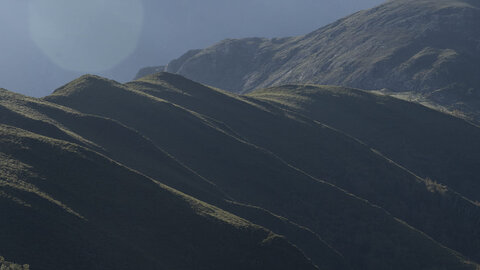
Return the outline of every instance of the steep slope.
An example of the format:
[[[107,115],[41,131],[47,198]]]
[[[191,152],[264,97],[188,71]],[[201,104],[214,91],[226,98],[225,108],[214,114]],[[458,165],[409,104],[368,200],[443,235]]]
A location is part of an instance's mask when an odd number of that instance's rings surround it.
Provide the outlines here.
[[[189,195],[205,199],[215,197],[224,198],[221,192],[204,179],[197,175],[139,133],[113,120],[91,115],[86,115],[54,104],[8,92],[0,93],[0,123],[11,125],[45,136],[78,144],[96,151],[124,164],[130,168],[140,171],[144,174],[156,179],[161,179],[164,184],[173,184]],[[130,143],[125,144],[126,140]]]
[[[365,168],[375,164],[368,175],[362,175],[362,183],[379,171],[384,177],[398,175],[399,183],[404,179],[420,192],[428,190],[423,183],[413,184],[404,172],[352,139],[319,125],[314,125],[286,112],[282,115],[271,111],[248,100],[202,86],[180,77],[160,73],[161,78],[152,77],[124,85],[91,76],[81,78],[59,89],[45,100],[73,108],[81,112],[115,120],[137,131],[199,174],[213,183],[236,203],[228,209],[239,215],[247,215],[255,223],[265,222],[265,217],[281,217],[312,232],[340,253],[353,269],[425,269],[431,267],[442,269],[469,268],[456,253],[401,221],[384,210],[304,172],[279,156],[271,150],[286,141],[285,133],[277,138],[271,136],[282,125],[283,129],[300,128],[296,136],[305,131],[309,140],[320,135],[315,142],[315,149],[325,149],[319,153],[319,160],[327,161],[332,157],[332,169],[327,164],[320,166],[331,173],[342,171],[344,165],[352,175],[344,175],[342,179],[353,178],[366,172]],[[318,265],[322,260],[321,256],[308,250],[306,242],[297,236],[294,241],[286,231],[286,236],[298,246]],[[347,152],[331,156],[330,142]],[[228,108],[223,118],[233,118],[228,122],[213,113],[220,112],[218,108]],[[250,209],[264,209],[262,222],[257,214],[248,213]],[[255,126],[267,125],[269,130],[256,131]],[[306,144],[294,153],[298,156],[309,146]],[[287,154],[291,149],[280,148],[277,153]],[[233,122],[248,123],[243,126],[233,126]],[[243,205],[249,205],[253,208],[233,209]],[[190,101],[197,98],[201,100],[196,106]],[[272,145],[266,145],[266,138],[275,141]],[[274,125],[270,128],[268,120],[275,120]],[[478,210],[473,206],[469,206],[473,214]],[[246,120],[242,112],[248,114],[250,120]],[[322,144],[321,138],[329,139]],[[255,121],[253,127],[247,124]],[[208,98],[218,95],[218,99]]]
[[[390,159],[398,160],[402,164],[408,156],[400,157],[397,152],[405,151],[405,145],[398,145],[394,137],[390,140],[384,139],[387,149],[368,140],[366,144],[343,132],[294,113],[295,106],[308,112],[317,113],[316,106],[326,108],[328,103],[333,110],[325,114],[333,118],[327,124],[334,127],[335,117],[345,110],[355,110],[348,100],[357,100],[358,106],[374,108],[376,96],[361,91],[326,87],[322,88],[339,101],[331,100],[320,95],[311,97],[305,95],[318,87],[291,86],[299,92],[284,93],[279,91],[278,96],[288,100],[293,108],[282,106],[280,110],[265,103],[262,90],[246,97],[240,97],[206,87],[173,74],[160,73],[126,84],[130,87],[169,101],[217,120],[232,134],[258,146],[263,147],[304,172],[319,179],[323,179],[378,205],[425,232],[442,243],[476,259],[480,259],[480,242],[470,235],[479,233],[477,226],[480,216],[478,205],[446,187],[436,190],[431,188],[435,186],[428,177],[447,185],[461,188],[462,193],[477,199],[480,193],[478,189],[479,147],[477,140],[480,136],[478,129],[462,121],[413,104],[385,97],[384,106],[379,106],[374,115],[386,115],[390,120],[395,116],[398,127],[390,132],[397,133],[403,129],[402,137],[414,144],[409,149],[425,145],[437,146],[418,150],[417,156],[439,155],[430,163],[426,160],[411,159],[417,162],[416,166],[409,166],[415,162],[405,164],[410,170],[392,163]],[[393,124],[366,120],[354,121],[360,131],[364,121],[366,130],[373,130],[368,124],[386,128]],[[410,113],[415,113],[421,120],[430,124],[418,130],[424,134],[416,135],[417,127],[425,123],[409,125]],[[273,89],[263,91],[273,96],[278,92]],[[446,146],[447,138],[456,142]],[[363,99],[358,98],[356,92],[363,93]],[[436,137],[433,143],[429,143],[429,137]],[[448,131],[451,125],[455,126],[455,131]],[[425,169],[432,173],[424,175]],[[376,138],[382,135],[371,136]]]
[[[305,85],[290,85],[255,91],[248,96],[290,111],[294,111],[326,124],[358,139],[375,149],[379,151],[423,178],[429,178],[440,183],[451,187],[475,201],[480,201],[480,127],[449,115],[436,112],[425,107],[379,94],[372,94],[361,90],[327,86]]]
[[[319,261],[318,266],[322,269],[348,269],[342,257],[335,251],[325,244],[323,240],[309,230],[257,207],[252,207],[231,202],[231,198],[209,181],[178,162],[152,142],[140,134],[112,120],[91,115],[85,115],[67,108],[43,101],[4,91],[0,96],[0,108],[3,108],[0,115],[0,123],[20,126],[24,129],[44,135],[80,144],[79,138],[87,142],[83,145],[100,152],[124,164],[145,174],[197,198],[218,205],[227,210],[237,212],[246,218],[266,227],[275,229],[277,233],[288,235],[290,241],[297,243],[297,238],[301,239],[300,245],[304,248],[315,254]],[[98,84],[103,81],[99,78],[86,76],[79,80],[85,82],[95,80]],[[50,126],[60,127],[64,131],[60,133]]]
[[[356,13],[304,36],[279,39],[266,39],[254,38],[222,41],[206,49],[192,51],[168,64],[166,71],[183,75],[196,81],[238,93],[245,93],[257,88],[290,83],[308,83],[337,85],[368,89],[387,89],[394,92],[408,92],[414,96],[419,95],[420,99],[444,106],[451,111],[456,110],[478,119],[480,107],[480,34],[480,7],[478,1],[466,0],[393,0],[372,9]]]
[[[2,165],[0,183],[0,224],[1,238],[0,253],[17,261],[28,261],[34,269],[236,269],[315,269],[302,254],[285,240],[260,227],[219,209],[188,196],[130,170],[107,158],[77,145],[31,133],[14,127],[0,125],[0,161]]]

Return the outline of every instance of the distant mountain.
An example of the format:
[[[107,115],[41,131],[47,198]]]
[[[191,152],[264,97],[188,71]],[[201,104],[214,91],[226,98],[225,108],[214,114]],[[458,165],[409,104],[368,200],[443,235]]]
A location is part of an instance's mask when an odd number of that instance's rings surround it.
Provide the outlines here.
[[[148,75],[156,73],[165,71],[165,67],[167,66],[155,66],[153,67],[147,67],[140,69],[134,78],[134,80],[139,79]]]
[[[4,90],[0,91],[0,244],[0,254],[13,261],[31,264],[32,269],[420,269],[478,269],[479,254],[480,190],[478,183],[480,172],[480,128],[462,120],[409,102],[354,89],[305,85],[291,85],[261,90],[242,96],[209,87],[170,73],[157,73],[126,84],[88,75],[69,83],[43,99],[30,98]]]
[[[275,39],[254,38],[225,40],[203,50],[194,50],[169,63],[165,70],[169,72],[180,74],[196,81],[238,93],[247,93],[255,89],[291,83],[308,83],[336,85],[395,93],[402,92],[410,99],[416,99],[445,107],[449,111],[460,113],[480,120],[480,33],[480,5],[478,1],[470,0],[393,0],[372,9],[358,12],[304,36]]]

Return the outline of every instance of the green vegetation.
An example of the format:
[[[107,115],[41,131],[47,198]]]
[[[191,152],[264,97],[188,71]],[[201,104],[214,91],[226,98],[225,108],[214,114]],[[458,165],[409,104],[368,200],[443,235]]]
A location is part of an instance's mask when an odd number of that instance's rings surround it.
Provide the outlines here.
[[[28,270],[30,269],[28,264],[20,265],[6,261],[5,260],[4,258],[0,256],[0,270]]]
[[[24,184],[0,186],[3,193],[11,196],[2,196],[0,227],[2,232],[8,232],[8,236],[2,235],[1,253],[8,254],[13,250],[17,250],[16,256],[28,257],[33,267],[40,269],[76,269],[113,267],[117,269],[131,269],[136,266],[145,269],[164,269],[177,268],[188,269],[191,264],[217,269],[241,269],[286,268],[296,267],[314,269],[300,252],[283,239],[265,246],[265,239],[270,238],[271,233],[231,214],[185,195],[126,168],[115,162],[87,149],[54,139],[50,139],[10,127],[1,127],[2,165],[8,156],[9,164],[20,164],[10,168],[10,174],[2,174],[3,181],[10,183],[23,178]],[[10,199],[14,196],[20,198],[31,206],[20,205]],[[73,211],[64,211],[66,204]],[[108,259],[98,261],[97,255]],[[3,138],[15,138],[14,142]],[[227,244],[235,239],[235,245]],[[41,194],[51,194],[48,198]],[[72,148],[76,151],[65,150]]]
[[[368,188],[346,179],[342,180],[336,177],[335,184],[371,201],[425,232],[439,241],[474,258],[479,258],[479,241],[468,235],[477,230],[471,220],[479,220],[478,205],[474,203],[479,197],[478,175],[480,174],[480,145],[478,140],[480,133],[478,127],[448,115],[436,112],[424,107],[381,95],[375,95],[360,90],[337,87],[308,85],[298,86],[293,85],[256,91],[248,95],[263,103],[298,114],[323,124],[364,144],[366,149],[374,149],[373,153],[393,164],[410,180],[406,182],[397,176],[380,176],[377,170],[374,175],[368,176]],[[315,165],[315,159],[307,159],[297,163],[301,168],[314,175],[322,173]],[[457,221],[458,211],[466,211],[470,213]],[[430,191],[437,191],[435,196],[425,194],[425,187]],[[448,230],[455,231],[455,240],[449,237]],[[300,96],[292,100],[291,96]],[[438,226],[439,222],[446,227]]]
[[[75,82],[60,89],[45,99],[83,112],[115,120],[137,131],[211,184],[205,187],[209,194],[201,194],[198,198],[225,208],[217,196],[210,196],[215,192],[223,198],[255,206],[287,219],[314,232],[325,242],[350,260],[349,264],[364,267],[373,267],[375,253],[411,243],[396,243],[400,238],[415,239],[410,236],[399,237],[392,242],[374,240],[366,236],[374,233],[391,237],[396,233],[386,232],[386,226],[401,235],[405,233],[394,223],[382,221],[377,224],[371,220],[382,220],[383,215],[361,200],[356,201],[347,194],[319,180],[324,179],[334,184],[351,183],[347,190],[361,197],[375,200],[390,211],[397,205],[412,204],[409,197],[412,191],[431,198],[433,194],[414,177],[372,152],[366,147],[342,133],[315,123],[305,118],[271,106],[248,97],[237,96],[209,88],[172,74],[160,73],[122,86],[114,83],[105,88],[102,78],[88,77],[92,81],[100,80],[96,87],[90,87],[76,92],[75,97],[64,95],[72,88],[80,89]],[[412,220],[420,224],[431,224],[444,219],[446,215],[439,211],[428,213],[438,207],[436,200],[445,200],[446,208],[442,209],[460,213],[444,199],[432,198],[415,215],[428,217],[423,219],[416,217]],[[465,229],[471,219],[465,216],[443,230],[462,229],[467,237],[474,228]],[[360,213],[371,228],[355,228],[359,221],[351,220],[350,211]],[[413,262],[410,260],[391,257],[383,261],[374,263],[390,267],[395,262],[399,268],[409,266],[398,264],[398,261]],[[353,189],[352,178],[357,179],[357,183],[367,183],[373,190]],[[301,248],[306,244],[304,240],[297,240],[298,234],[288,234],[289,239]],[[362,250],[360,243],[364,241],[378,247],[378,251]],[[322,260],[322,256],[304,251],[318,265]],[[166,179],[173,188],[184,190],[176,181]],[[333,213],[323,207],[332,202],[336,201]],[[358,245],[350,242],[351,236],[359,239]],[[423,263],[421,259],[414,259],[417,268]],[[234,213],[251,218],[237,209]],[[198,181],[186,181],[186,185],[191,186]],[[337,224],[338,219],[350,220]],[[404,191],[397,195],[400,186]],[[382,179],[392,179],[388,184]],[[395,256],[407,256],[404,252]],[[398,215],[405,212],[398,209]],[[380,164],[372,169],[372,164]],[[306,99],[299,97],[299,102]]]
[[[372,95],[365,91],[336,87],[309,85],[311,86],[287,86],[256,91],[250,95],[263,101],[300,114],[336,129],[361,141],[370,147],[378,150],[385,155],[408,169],[423,178],[429,177],[448,186],[474,200],[478,200],[480,187],[476,180],[480,171],[480,143],[478,139],[480,135],[480,131],[478,127],[469,123],[448,115],[439,113],[424,107],[381,95]],[[293,102],[290,96],[298,96]],[[403,143],[401,147],[397,146],[399,142]]]
[[[427,167],[436,178],[452,180],[456,187],[464,185],[470,189],[461,190],[467,194],[479,194],[474,176],[479,167],[478,144],[475,140],[479,135],[475,127],[457,119],[431,111],[426,108],[357,90],[335,87],[324,87],[311,85],[289,86],[257,91],[246,97],[235,97],[193,83],[181,94],[161,90],[160,83],[151,83],[153,76],[176,86],[182,78],[169,74],[159,74],[127,84],[202,114],[221,122],[233,136],[265,148],[274,153],[298,168],[319,179],[324,179],[382,207],[444,243],[478,259],[479,241],[471,236],[478,230],[472,220],[479,220],[478,206],[454,191],[443,192],[429,195],[432,185],[420,177]],[[399,156],[405,149],[397,147],[395,134],[402,136],[402,140],[414,144],[411,148],[419,150],[410,157]],[[374,133],[384,131],[385,127],[392,126],[392,116],[404,118],[403,122],[394,122],[398,127],[392,127],[388,136]],[[448,156],[438,151],[458,156],[457,162],[448,161]],[[432,163],[428,163],[415,157],[430,155]],[[304,117],[309,113],[312,118],[317,115],[323,117],[320,122]],[[373,117],[387,116],[384,122],[376,122]],[[378,151],[370,151],[372,147],[388,152],[387,157]],[[407,161],[407,168],[392,161],[391,156],[402,164]],[[446,123],[455,123],[456,127],[452,132]],[[444,170],[447,166],[452,171],[447,178]],[[409,166],[421,160],[422,164],[415,164],[413,172]],[[461,181],[453,175],[464,174]],[[421,123],[409,120],[416,116]],[[433,145],[425,150],[419,146]],[[357,132],[369,132],[367,137]],[[468,209],[468,215],[459,214]],[[435,132],[448,135],[438,136]],[[346,130],[347,124],[354,124]],[[458,143],[448,143],[453,139]],[[434,145],[429,140],[437,140]]]
[[[476,238],[480,209],[462,190],[452,187],[449,183],[468,186],[475,195],[475,179],[458,179],[434,170],[428,176],[423,175],[421,159],[412,158],[412,163],[404,163],[399,154],[404,147],[395,147],[396,136],[382,142],[382,121],[371,119],[374,115],[384,115],[400,125],[395,130],[414,129],[418,123],[407,126],[412,114],[435,127],[436,132],[453,124],[466,143],[477,136],[477,128],[461,120],[406,102],[357,90],[309,85],[294,85],[262,90],[246,96],[239,96],[202,85],[173,74],[159,73],[125,84],[87,75],[68,84],[41,100],[5,92],[0,93],[0,160],[2,164],[0,179],[0,220],[1,254],[28,261],[34,269],[86,269],[94,267],[101,269],[189,269],[193,268],[232,269],[476,269],[480,244]],[[463,167],[449,160],[452,171],[474,173],[478,161],[476,144],[460,148],[462,158],[452,149],[445,147]],[[425,144],[423,137],[403,132],[406,143]],[[436,148],[417,148],[412,157],[436,153]],[[375,144],[362,135],[361,125],[368,127]],[[353,122],[344,121],[351,113],[359,117]],[[374,112],[365,109],[365,115],[355,111],[367,106]]]

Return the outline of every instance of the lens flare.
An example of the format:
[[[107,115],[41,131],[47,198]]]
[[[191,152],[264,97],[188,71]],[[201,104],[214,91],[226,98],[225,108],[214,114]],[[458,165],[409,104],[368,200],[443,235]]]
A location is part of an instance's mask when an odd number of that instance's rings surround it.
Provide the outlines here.
[[[29,27],[31,37],[37,46],[57,65],[68,70],[82,72],[98,72],[110,69],[128,57],[136,48],[142,30],[144,10],[141,1],[137,0],[88,0],[76,1],[54,0],[31,0],[29,4]]]

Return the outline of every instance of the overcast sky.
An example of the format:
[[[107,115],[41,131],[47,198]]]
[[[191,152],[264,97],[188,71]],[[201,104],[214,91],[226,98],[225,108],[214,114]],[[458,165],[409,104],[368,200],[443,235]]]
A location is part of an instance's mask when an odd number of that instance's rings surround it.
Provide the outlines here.
[[[133,78],[140,67],[162,65],[179,56],[190,49],[204,48],[225,38],[257,37],[279,37],[305,34],[354,12],[381,4],[383,0],[84,0],[80,1],[66,0],[0,0],[0,87],[32,96],[42,96],[47,95],[60,86],[85,73],[97,74],[120,81],[127,81]]]

